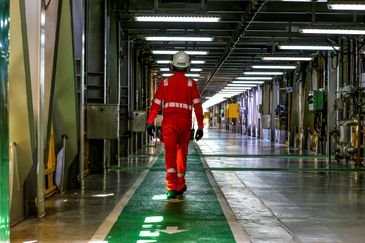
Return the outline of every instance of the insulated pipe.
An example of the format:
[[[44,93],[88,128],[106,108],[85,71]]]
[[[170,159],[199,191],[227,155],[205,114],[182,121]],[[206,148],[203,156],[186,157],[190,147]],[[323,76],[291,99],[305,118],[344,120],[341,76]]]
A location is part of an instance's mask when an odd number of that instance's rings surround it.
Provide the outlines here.
[[[262,9],[266,4],[270,0],[265,0],[260,6],[251,19],[245,28],[242,34],[240,34],[236,40],[231,46],[228,50],[226,48],[226,53],[221,59],[218,64],[216,68],[210,76],[208,80],[204,85],[201,91],[201,94],[203,94],[205,90],[216,74],[222,66],[232,53],[236,47],[240,40],[244,35],[246,31],[247,31],[251,24],[254,20],[259,12],[261,12]]]

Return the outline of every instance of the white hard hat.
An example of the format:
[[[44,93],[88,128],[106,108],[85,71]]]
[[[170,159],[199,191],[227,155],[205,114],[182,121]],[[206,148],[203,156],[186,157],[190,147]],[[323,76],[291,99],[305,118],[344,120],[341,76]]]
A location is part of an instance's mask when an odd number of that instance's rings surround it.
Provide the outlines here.
[[[183,51],[178,51],[173,57],[172,61],[172,65],[178,69],[184,69],[189,67],[190,65],[190,59],[188,55]]]

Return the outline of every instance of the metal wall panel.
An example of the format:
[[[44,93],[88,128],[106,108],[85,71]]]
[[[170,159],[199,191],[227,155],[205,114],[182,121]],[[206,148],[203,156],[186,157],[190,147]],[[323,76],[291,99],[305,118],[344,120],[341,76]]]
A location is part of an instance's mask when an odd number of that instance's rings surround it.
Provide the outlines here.
[[[113,105],[105,104],[92,104],[94,105],[89,104],[87,107],[87,139],[118,139],[118,120],[119,112],[118,105],[112,104]]]

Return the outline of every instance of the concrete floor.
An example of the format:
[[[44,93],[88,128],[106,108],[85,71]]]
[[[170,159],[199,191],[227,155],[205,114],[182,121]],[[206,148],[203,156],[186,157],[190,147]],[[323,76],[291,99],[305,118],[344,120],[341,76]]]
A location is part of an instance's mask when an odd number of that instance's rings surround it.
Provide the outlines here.
[[[274,144],[269,142],[239,135],[216,129],[205,130],[205,135],[198,145],[208,166],[210,167],[216,181],[223,193],[241,225],[253,242],[365,242],[365,187],[364,172],[329,171],[314,171],[319,168],[329,168],[328,160],[321,158],[295,156],[303,153],[295,149],[290,149],[285,145]],[[142,172],[133,171],[112,171],[104,175],[92,175],[87,177],[84,192],[73,192],[57,195],[47,200],[46,218],[41,219],[28,219],[17,225],[11,229],[11,242],[21,242],[35,240],[39,242],[87,242],[92,236],[98,227]],[[139,167],[148,165],[154,158],[142,156],[129,158],[122,161],[123,166]],[[99,194],[112,194],[105,197],[95,197]],[[312,171],[298,171],[297,169],[315,169]]]

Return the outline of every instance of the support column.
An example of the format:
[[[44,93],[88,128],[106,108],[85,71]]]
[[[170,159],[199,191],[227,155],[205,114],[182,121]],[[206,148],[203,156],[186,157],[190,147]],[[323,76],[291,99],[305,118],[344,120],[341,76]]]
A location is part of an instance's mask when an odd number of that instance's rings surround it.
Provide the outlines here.
[[[8,65],[9,35],[9,0],[3,1],[0,7],[0,21],[3,23],[0,28],[0,40],[2,44],[0,50],[4,54],[0,56],[0,176],[1,180],[0,187],[0,242],[9,242],[10,234],[9,194],[9,138],[7,93],[8,95]]]
[[[336,56],[332,57],[328,56],[327,67],[328,72],[327,73],[328,77],[327,78],[328,82],[327,91],[327,126],[328,130],[327,135],[327,143],[328,145],[326,149],[326,154],[332,155],[329,153],[333,153],[335,144],[331,138],[330,134],[333,129],[336,125],[337,121],[338,121],[337,112],[335,109],[335,101],[337,97],[338,93],[337,95],[336,91],[339,90],[339,70],[338,65],[335,64],[339,62],[339,56]]]

